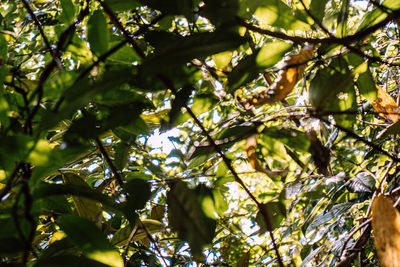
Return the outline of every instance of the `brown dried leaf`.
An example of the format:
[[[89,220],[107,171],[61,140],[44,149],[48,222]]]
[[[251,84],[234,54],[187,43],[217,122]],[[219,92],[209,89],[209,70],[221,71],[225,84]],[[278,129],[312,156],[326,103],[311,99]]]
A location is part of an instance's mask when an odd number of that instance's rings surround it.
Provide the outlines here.
[[[377,95],[377,99],[373,102],[371,102],[371,104],[375,110],[381,117],[391,121],[393,122],[397,122],[399,117],[399,108],[396,102],[395,101],[387,92],[377,85],[376,86],[378,91]]]
[[[258,160],[256,153],[257,143],[257,135],[255,134],[253,135],[252,135],[246,139],[245,147],[250,165],[257,171],[262,172],[264,172],[265,171]]]
[[[393,207],[393,202],[387,197],[383,195],[379,195],[374,199],[372,206],[372,225],[374,233],[374,242],[377,252],[379,261],[382,267],[400,267],[400,215],[396,208]]]
[[[256,94],[249,100],[244,101],[242,104],[247,110],[253,106],[259,106],[267,104],[271,104],[276,102],[281,101],[286,98],[288,94],[292,91],[297,83],[303,76],[307,61],[311,59],[314,51],[316,47],[312,45],[313,46],[307,46],[298,53],[287,58],[284,63],[284,69],[280,71],[278,76],[274,82],[267,91]]]

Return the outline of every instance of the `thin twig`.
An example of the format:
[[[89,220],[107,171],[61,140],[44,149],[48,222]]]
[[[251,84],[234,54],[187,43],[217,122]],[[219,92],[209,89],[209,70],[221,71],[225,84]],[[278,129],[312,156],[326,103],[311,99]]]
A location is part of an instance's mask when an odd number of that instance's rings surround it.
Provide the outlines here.
[[[113,163],[103,145],[99,138],[97,137],[95,140],[96,143],[101,153],[105,159],[110,169],[114,176],[114,177],[120,186],[123,186],[123,181],[119,172]]]
[[[317,118],[322,121],[337,128],[338,129],[344,132],[351,137],[352,137],[364,143],[372,148],[377,151],[387,156],[393,160],[393,161],[398,162],[399,160],[399,158],[386,151],[379,146],[364,138],[345,128],[337,124],[334,124],[323,118],[319,115],[315,114],[312,114],[313,117]]]
[[[131,35],[120,22],[118,18],[113,11],[104,1],[98,0],[103,9],[110,18],[112,22],[117,28],[119,30],[120,30],[127,41],[141,58],[144,58],[145,56],[141,49],[139,47],[134,40]]]
[[[152,242],[156,250],[160,256],[163,261],[164,265],[167,266],[168,266],[164,257],[161,252],[160,248],[158,247],[157,243],[152,236],[150,232],[141,220],[139,217],[138,221],[140,225],[144,230],[148,239]]]
[[[33,11],[26,0],[22,0],[23,4],[25,7],[30,16],[36,25],[39,31],[40,35],[41,35],[46,46],[49,49],[50,53],[55,61],[57,62],[57,66],[61,69],[61,63],[58,57],[58,56],[53,49],[46,35],[40,22],[37,18]]]

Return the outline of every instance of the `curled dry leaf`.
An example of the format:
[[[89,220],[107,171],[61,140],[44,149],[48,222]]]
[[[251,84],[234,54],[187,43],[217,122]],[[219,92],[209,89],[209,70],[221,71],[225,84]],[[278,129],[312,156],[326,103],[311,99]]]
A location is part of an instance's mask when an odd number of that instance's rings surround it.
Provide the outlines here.
[[[256,151],[257,147],[257,135],[255,134],[253,135],[252,135],[246,139],[245,147],[248,159],[250,164],[253,168],[255,170],[259,172],[265,173],[268,177],[273,178],[280,176],[283,176],[287,174],[287,170],[278,171],[280,170],[268,170],[263,167],[259,161],[257,157]]]
[[[396,208],[393,207],[393,202],[387,197],[383,195],[379,195],[373,202],[372,207],[372,225],[374,233],[374,242],[377,252],[379,261],[382,267],[400,267],[400,215]]]
[[[374,100],[376,101],[371,102],[371,104],[375,110],[381,117],[391,121],[393,122],[397,122],[399,117],[399,108],[396,102],[395,101],[387,92],[377,85],[376,84],[377,90],[377,99]]]
[[[311,59],[314,51],[316,47],[313,44],[302,49],[299,53],[289,56],[284,62],[284,68],[280,71],[278,76],[267,91],[255,94],[251,99],[248,99],[242,102],[242,104],[246,109],[250,109],[253,106],[259,106],[267,104],[271,104],[282,100],[286,98],[288,94],[292,91],[297,83],[303,76],[307,61]]]

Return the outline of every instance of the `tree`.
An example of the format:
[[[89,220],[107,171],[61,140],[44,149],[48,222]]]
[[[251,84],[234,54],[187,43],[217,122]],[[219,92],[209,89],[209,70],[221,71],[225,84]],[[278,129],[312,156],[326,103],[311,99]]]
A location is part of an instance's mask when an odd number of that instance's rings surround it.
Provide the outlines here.
[[[301,0],[180,0],[173,1],[151,0],[1,0],[0,13],[0,223],[0,258],[2,263],[35,266],[247,266],[253,265],[288,266],[324,265],[329,266],[372,266],[380,263],[386,267],[385,256],[397,255],[398,229],[396,208],[399,189],[399,121],[399,42],[400,2],[396,0],[375,1]],[[168,146],[158,148],[154,141],[159,134]]]

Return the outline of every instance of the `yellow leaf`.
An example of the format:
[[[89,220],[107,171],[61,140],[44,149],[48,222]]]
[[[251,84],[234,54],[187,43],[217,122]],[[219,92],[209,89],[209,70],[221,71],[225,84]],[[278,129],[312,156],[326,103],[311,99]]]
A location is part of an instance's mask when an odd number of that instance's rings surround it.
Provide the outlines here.
[[[393,207],[393,202],[387,197],[383,195],[379,195],[373,202],[372,207],[372,225],[374,233],[374,242],[377,252],[379,261],[382,267],[400,267],[400,215],[396,208]]]
[[[387,92],[377,85],[376,86],[378,91],[377,95],[377,99],[374,100],[376,101],[371,102],[371,104],[375,110],[381,117],[386,119],[387,120],[391,120],[392,122],[396,122],[398,121],[399,113],[399,108],[396,102],[395,101]]]

